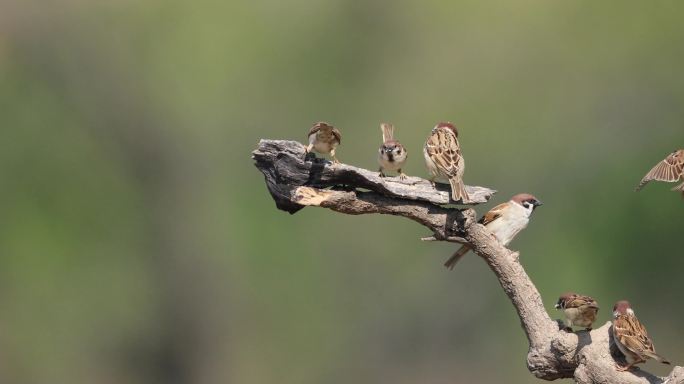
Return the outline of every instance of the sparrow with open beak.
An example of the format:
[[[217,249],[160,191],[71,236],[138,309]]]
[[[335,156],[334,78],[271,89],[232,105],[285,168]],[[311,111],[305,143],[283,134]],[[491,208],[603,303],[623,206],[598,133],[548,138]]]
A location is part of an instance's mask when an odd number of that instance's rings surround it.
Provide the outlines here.
[[[575,326],[585,327],[587,331],[590,331],[595,320],[599,309],[598,304],[594,298],[572,292],[567,292],[560,296],[555,306],[556,309],[562,309],[566,318],[565,323],[568,331],[572,331],[572,327]]]
[[[381,123],[381,129],[383,142],[379,149],[378,162],[380,166],[379,171],[381,177],[385,177],[384,171],[398,171],[400,179],[405,179],[406,175],[402,172],[402,168],[407,159],[407,151],[399,141],[395,140],[393,135],[394,131],[393,125],[386,123]]]
[[[458,132],[455,126],[449,122],[441,122],[434,127],[426,141],[423,151],[426,165],[431,176],[430,180],[434,183],[435,179],[448,180],[451,186],[451,196],[454,201],[468,202],[469,199],[462,179],[464,172],[465,166],[458,139]]]
[[[333,160],[334,164],[339,162],[335,155],[336,148],[341,142],[341,134],[339,130],[333,126],[325,122],[316,122],[310,129],[308,135],[309,144],[306,149],[307,154],[313,150],[321,154],[329,154]]]
[[[525,193],[514,195],[509,202],[506,202],[498,205],[485,214],[478,222],[486,227],[499,242],[506,246],[514,239],[516,235],[528,225],[530,216],[535,209],[543,204],[535,196]],[[455,265],[470,249],[467,245],[463,245],[444,264],[448,269],[453,269]]]
[[[632,368],[633,365],[645,362],[647,359],[652,358],[664,364],[670,364],[670,362],[656,353],[654,346],[644,326],[637,318],[629,302],[623,300],[615,303],[613,310],[613,319],[612,323],[613,337],[616,344],[619,349],[625,357],[628,365],[624,366],[618,365],[618,371],[626,371]]]
[[[636,188],[637,192],[644,187],[647,183],[653,180],[668,182],[676,182],[681,179],[684,180],[684,149],[680,149],[673,152],[651,169],[644,177]],[[684,183],[672,188],[672,190],[681,192],[684,198]]]

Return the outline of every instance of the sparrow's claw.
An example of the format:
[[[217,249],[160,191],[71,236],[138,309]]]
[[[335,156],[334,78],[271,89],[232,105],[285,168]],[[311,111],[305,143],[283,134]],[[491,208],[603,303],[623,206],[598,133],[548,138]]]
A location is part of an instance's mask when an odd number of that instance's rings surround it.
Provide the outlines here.
[[[379,177],[383,177],[382,178],[386,177],[386,176],[383,172],[382,168],[380,168],[379,171]]]
[[[564,331],[571,333],[574,333],[573,329],[570,327],[566,327],[565,326]]]
[[[518,261],[519,259],[520,253],[517,251],[516,251],[511,254],[511,255],[513,259],[513,260]]]
[[[400,180],[404,180],[407,179],[407,175],[400,170],[399,171],[399,176]]]
[[[336,151],[334,147],[330,152],[330,155],[333,161],[333,163],[338,164],[340,163],[338,159],[336,157]]]
[[[305,149],[305,151],[304,158],[306,162],[306,160],[312,152],[313,146],[313,144],[309,144]]]
[[[567,328],[565,324],[562,320],[558,319],[556,319],[557,325],[558,323],[559,330],[565,330]]]
[[[637,369],[638,370],[640,368],[633,366],[636,364],[641,362],[645,362],[645,360],[639,360],[641,361],[636,361],[625,366],[623,366],[616,362],[617,370],[622,372],[625,371],[629,371],[633,369]]]

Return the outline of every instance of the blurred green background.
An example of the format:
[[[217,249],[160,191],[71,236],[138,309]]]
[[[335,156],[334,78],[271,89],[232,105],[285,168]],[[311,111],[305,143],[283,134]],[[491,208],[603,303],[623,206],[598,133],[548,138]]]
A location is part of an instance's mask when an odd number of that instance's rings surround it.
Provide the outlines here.
[[[452,120],[460,129],[468,183],[499,189],[491,204],[478,207],[479,213],[519,192],[532,192],[546,203],[513,244],[551,313],[558,294],[569,289],[596,297],[601,305],[600,324],[609,320],[613,301],[630,299],[664,357],[684,364],[681,287],[683,200],[663,184],[653,184],[637,195],[632,189],[646,172],[675,148],[684,147],[684,30],[682,2],[510,1],[305,1],[25,0],[1,2],[0,28],[0,383],[117,383],[407,383],[536,382],[525,367],[527,345],[514,310],[483,261],[469,254],[452,273],[440,266],[456,247],[452,244],[419,242],[428,231],[413,222],[387,216],[345,216],[310,207],[293,216],[277,211],[249,155],[260,138],[305,139],[310,123],[326,119],[342,129],[344,140],[337,154],[342,161],[374,170],[382,120],[395,124],[398,138],[409,148],[408,174],[426,176],[420,150],[427,133],[438,120]],[[664,375],[667,367],[648,362],[646,369]]]

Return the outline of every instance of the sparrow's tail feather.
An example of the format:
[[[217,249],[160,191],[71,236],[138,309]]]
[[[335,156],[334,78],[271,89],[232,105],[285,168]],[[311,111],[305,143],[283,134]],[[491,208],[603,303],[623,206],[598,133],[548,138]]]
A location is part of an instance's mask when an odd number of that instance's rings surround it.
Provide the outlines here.
[[[651,181],[652,180],[647,180],[646,176],[644,179],[642,179],[635,189],[635,193],[636,192],[640,191],[643,187]]]
[[[670,362],[661,356],[655,353],[651,352],[646,352],[645,350],[644,354],[645,354],[649,357],[661,363],[669,365],[671,364]]]
[[[469,198],[464,185],[462,181],[456,178],[451,178],[449,181],[451,186],[452,194],[452,199],[455,201],[461,201],[465,203],[469,201]]]
[[[464,245],[455,252],[444,264],[444,266],[451,270],[452,269],[453,269],[455,265],[470,249],[469,247]]]
[[[383,142],[385,142],[393,139],[393,136],[394,128],[392,124],[384,123],[381,124],[381,129],[383,138]]]

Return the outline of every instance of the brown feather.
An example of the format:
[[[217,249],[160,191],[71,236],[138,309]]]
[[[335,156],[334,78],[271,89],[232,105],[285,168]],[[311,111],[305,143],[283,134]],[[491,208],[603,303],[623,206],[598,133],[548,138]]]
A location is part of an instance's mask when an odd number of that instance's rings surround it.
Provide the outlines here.
[[[443,128],[436,128],[426,142],[426,150],[442,174],[449,178],[457,176],[461,167],[463,162],[457,137],[451,130]]]
[[[310,137],[311,135],[320,133],[323,135],[332,135],[335,139],[338,145],[341,144],[341,134],[339,130],[333,126],[325,122],[316,122],[310,129],[307,137]]]
[[[383,139],[383,143],[385,143],[389,141],[392,141],[394,137],[393,135],[394,131],[394,128],[392,124],[386,123],[382,123],[381,126],[381,130]]]
[[[507,203],[503,203],[496,206],[479,219],[477,222],[485,226],[500,217]],[[456,263],[466,254],[470,251],[469,247],[463,244],[444,264],[444,266],[450,269],[453,269]]]
[[[638,191],[644,187],[648,183],[653,180],[667,182],[675,182],[684,176],[684,150],[678,150],[671,154],[651,169],[640,182],[636,189]]]
[[[449,269],[453,269],[455,265],[470,249],[468,246],[464,245],[456,251],[443,265]]]
[[[572,297],[571,296],[570,300],[565,301],[564,308],[577,308],[586,307],[598,310],[599,308],[596,300],[591,297],[584,295],[576,295]]]
[[[479,223],[485,226],[502,216],[503,212],[505,209],[508,203],[503,203],[496,206],[486,213],[485,214],[478,222]]]
[[[315,123],[310,129],[307,135],[307,136],[311,136],[311,135],[316,133],[319,131],[320,131],[322,125],[324,124],[328,125],[327,124],[322,122],[317,122],[319,123]]]
[[[338,144],[341,144],[341,133],[337,128],[333,127],[332,129],[332,133],[333,135],[337,140]]]
[[[653,343],[648,334],[644,326],[636,316],[627,314],[619,314],[613,321],[613,333],[615,338],[627,349],[640,359],[645,360],[648,358],[653,358],[665,364],[670,363],[656,353]]]

